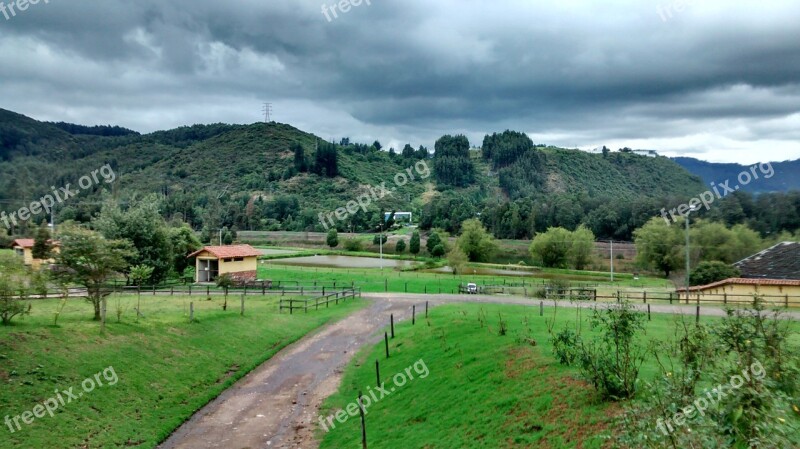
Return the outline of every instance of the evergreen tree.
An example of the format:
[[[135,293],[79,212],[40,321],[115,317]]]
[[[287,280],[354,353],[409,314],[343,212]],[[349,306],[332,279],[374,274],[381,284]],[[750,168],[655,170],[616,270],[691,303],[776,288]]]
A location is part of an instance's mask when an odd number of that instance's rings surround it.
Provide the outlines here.
[[[415,256],[415,257],[419,254],[420,250],[420,235],[418,231],[414,231],[411,238],[409,246],[409,252]]]
[[[46,260],[50,259],[52,248],[51,235],[47,226],[46,222],[43,221],[36,233],[32,253],[34,259]]]

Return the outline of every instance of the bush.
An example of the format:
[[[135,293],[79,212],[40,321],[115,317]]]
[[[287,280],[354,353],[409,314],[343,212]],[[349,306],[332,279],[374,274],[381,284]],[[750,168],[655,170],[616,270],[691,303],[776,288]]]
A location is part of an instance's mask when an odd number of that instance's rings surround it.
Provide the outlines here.
[[[344,247],[346,251],[353,252],[358,252],[362,251],[362,243],[360,239],[354,238],[349,238],[344,241]]]
[[[402,239],[397,242],[395,249],[396,254],[402,254],[404,253],[406,249],[406,245],[405,241]]]
[[[625,447],[662,448],[712,447],[723,448],[775,448],[798,447],[798,431],[795,418],[787,415],[792,412],[799,413],[796,403],[798,392],[798,365],[797,348],[789,343],[796,337],[787,321],[777,312],[766,312],[760,300],[756,299],[751,308],[743,310],[728,310],[726,319],[709,329],[704,326],[679,323],[674,341],[654,345],[653,353],[661,369],[659,380],[645,385],[646,394],[631,407],[627,408],[622,419],[622,430],[617,436],[618,443]],[[676,424],[678,412],[684,415],[685,423]],[[699,402],[706,408],[701,415],[695,408]],[[725,388],[723,394],[713,393],[721,386]],[[734,387],[735,378],[741,380],[740,387]]]
[[[588,343],[581,342],[579,348],[579,364],[582,375],[590,382],[605,400],[620,400],[629,398],[635,395],[639,371],[644,361],[645,351],[639,342],[641,339],[639,334],[644,332],[644,315],[636,310],[631,304],[626,302],[621,304],[615,304],[604,310],[594,309],[590,325],[601,335]]]
[[[701,262],[692,272],[690,276],[690,283],[692,286],[705,285],[731,278],[739,277],[741,274],[739,270],[735,267],[719,261],[713,261],[711,262]]]
[[[16,256],[10,256],[0,258],[0,322],[4,325],[10,325],[12,320],[18,316],[30,313],[30,305],[26,305],[17,297],[26,298],[29,292],[26,273],[24,267],[16,260]]]
[[[439,244],[435,246],[431,252],[432,257],[440,258],[442,257],[446,254],[446,250],[444,245],[443,244]]]
[[[376,245],[380,245],[382,241],[384,245],[387,243],[388,239],[388,235],[384,234],[376,234],[373,238],[373,244]]]
[[[578,356],[578,349],[580,341],[580,337],[572,330],[567,327],[557,334],[551,334],[551,342],[553,346],[554,355],[561,365],[568,366],[572,365],[576,360]]]

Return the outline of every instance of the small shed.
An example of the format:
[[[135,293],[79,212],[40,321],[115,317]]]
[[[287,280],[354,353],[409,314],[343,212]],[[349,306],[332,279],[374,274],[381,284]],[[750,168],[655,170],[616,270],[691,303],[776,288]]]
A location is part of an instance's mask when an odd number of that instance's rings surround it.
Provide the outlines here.
[[[32,253],[35,242],[35,239],[18,239],[14,241],[12,248],[14,250],[15,254],[22,258],[24,265],[38,269],[43,263],[51,264],[55,262],[53,258],[46,260],[38,259],[34,258]],[[57,241],[50,241],[52,249],[52,254],[58,254],[60,250],[60,243]]]
[[[249,245],[232,245],[228,246],[207,246],[196,252],[189,255],[188,258],[196,258],[196,268],[195,283],[208,283],[215,282],[220,275],[229,274],[236,282],[251,282],[256,280],[258,259],[262,252]]]

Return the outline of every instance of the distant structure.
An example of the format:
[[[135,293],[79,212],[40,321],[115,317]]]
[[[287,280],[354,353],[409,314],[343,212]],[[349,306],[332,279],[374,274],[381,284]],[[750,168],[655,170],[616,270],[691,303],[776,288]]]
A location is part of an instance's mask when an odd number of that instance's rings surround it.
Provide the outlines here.
[[[655,158],[659,156],[659,154],[654,150],[633,150],[632,152],[639,155]]]
[[[396,222],[403,221],[405,221],[411,223],[413,218],[413,214],[410,212],[396,212],[394,216]],[[388,213],[385,213],[384,221],[388,220],[392,214],[387,212]]]
[[[265,123],[269,123],[271,122],[272,108],[272,103],[264,103],[263,110],[263,111],[265,118]]]

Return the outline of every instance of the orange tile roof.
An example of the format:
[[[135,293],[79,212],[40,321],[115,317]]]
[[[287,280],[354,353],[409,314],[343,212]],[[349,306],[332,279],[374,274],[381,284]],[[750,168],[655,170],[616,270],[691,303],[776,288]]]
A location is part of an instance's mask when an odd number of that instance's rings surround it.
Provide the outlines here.
[[[31,248],[33,248],[35,241],[34,239],[16,239],[13,244],[14,247]],[[52,241],[51,239],[50,243],[55,246],[59,246],[61,242],[57,241]]]
[[[800,280],[767,279],[739,278],[731,278],[702,286],[691,287],[689,291],[700,291],[727,285],[763,285],[786,286],[800,286]]]
[[[262,252],[249,245],[232,245],[228,246],[207,246],[198,251],[187,256],[187,258],[195,257],[203,252],[208,252],[220,259],[261,256]]]

